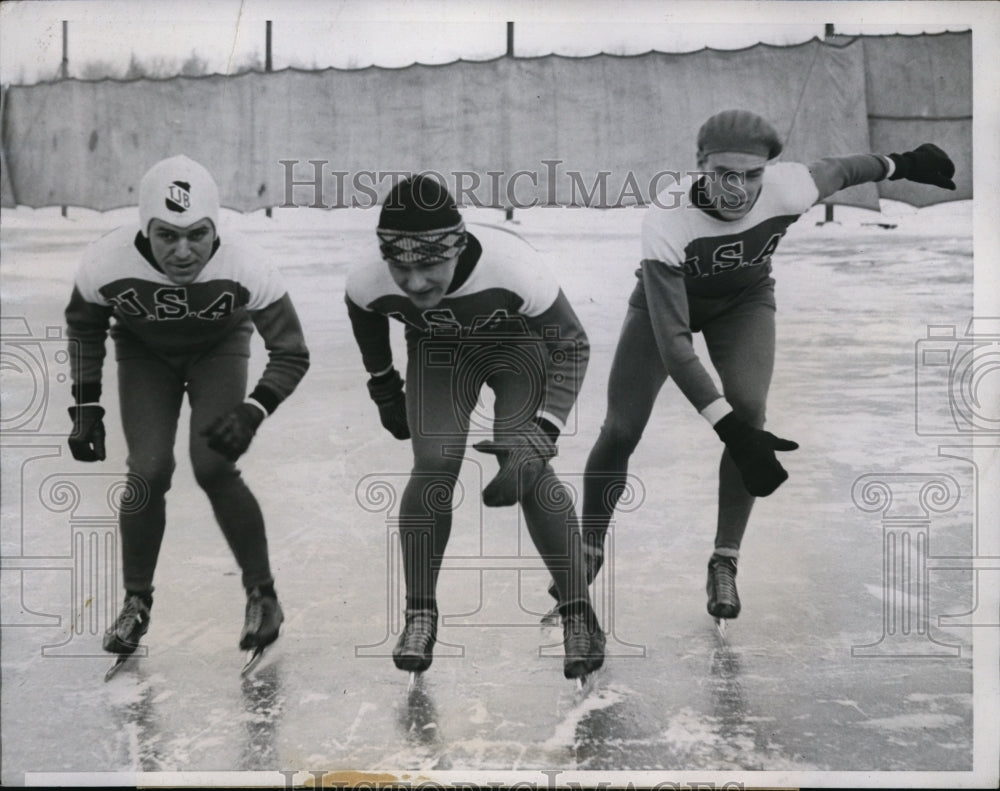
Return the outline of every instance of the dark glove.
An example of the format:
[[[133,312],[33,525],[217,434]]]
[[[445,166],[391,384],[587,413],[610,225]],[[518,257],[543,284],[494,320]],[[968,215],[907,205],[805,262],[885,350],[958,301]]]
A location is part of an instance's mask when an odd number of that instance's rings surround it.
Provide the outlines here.
[[[533,488],[549,460],[557,455],[557,449],[551,436],[533,421],[511,436],[500,441],[486,440],[474,444],[475,450],[497,456],[500,468],[496,476],[488,483],[483,492],[483,503],[489,507],[499,507],[513,505],[518,502],[520,494]]]
[[[900,154],[888,154],[895,166],[895,170],[889,179],[894,180],[904,179],[920,183],[929,184],[955,191],[956,186],[952,179],[955,173],[954,163],[942,149],[932,143],[924,143],[914,150]]]
[[[101,461],[106,459],[105,438],[106,434],[102,419],[106,411],[100,405],[94,404],[72,406],[68,409],[69,415],[73,422],[72,432],[68,438],[68,445],[75,460],[88,462]]]
[[[236,461],[248,448],[257,430],[265,416],[262,410],[250,404],[244,402],[235,407],[231,412],[217,418],[206,428],[202,430],[201,435],[208,438],[208,446],[232,462]]]
[[[404,382],[396,369],[392,369],[387,373],[371,377],[367,384],[370,396],[377,406],[382,425],[397,439],[402,440],[409,439],[411,435],[408,427],[404,389]]]
[[[780,438],[764,430],[755,428],[737,418],[734,413],[729,413],[715,424],[714,428],[728,449],[740,473],[747,491],[753,496],[766,496],[772,493],[788,478],[788,474],[777,460],[774,451],[791,451],[799,447],[796,442]]]

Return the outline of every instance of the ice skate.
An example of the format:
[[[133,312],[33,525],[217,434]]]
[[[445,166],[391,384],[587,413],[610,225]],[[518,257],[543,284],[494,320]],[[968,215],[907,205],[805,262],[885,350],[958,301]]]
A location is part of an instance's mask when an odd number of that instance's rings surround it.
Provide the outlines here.
[[[603,666],[606,638],[590,605],[575,602],[558,607],[562,621],[564,641],[564,676],[568,679],[576,679],[581,690],[589,675]]]
[[[707,610],[714,618],[717,630],[721,638],[726,638],[726,621],[738,617],[741,607],[735,581],[737,570],[737,562],[735,558],[714,554],[709,562],[706,588],[708,596]]]
[[[245,615],[245,620],[239,644],[240,649],[247,652],[241,675],[247,675],[259,664],[266,648],[276,640],[279,634],[280,626],[284,619],[282,610],[275,595],[264,593],[258,586],[250,590],[248,594]]]
[[[433,651],[436,640],[437,622],[438,614],[436,610],[427,609],[409,610],[405,614],[405,624],[404,629],[393,651],[393,660],[397,668],[410,673],[409,685],[410,690],[415,685],[420,674],[429,668],[433,659]]]
[[[147,599],[137,594],[127,594],[121,612],[113,625],[105,633],[102,644],[104,650],[118,655],[113,665],[105,674],[105,681],[110,680],[121,668],[138,647],[139,641],[149,628],[150,617],[151,597]]]
[[[593,581],[602,567],[604,558],[603,546],[584,544],[583,553],[588,587]],[[540,620],[541,624],[551,626],[559,623],[559,611],[557,602]],[[548,594],[558,602],[559,594],[556,588],[554,580],[550,580]]]

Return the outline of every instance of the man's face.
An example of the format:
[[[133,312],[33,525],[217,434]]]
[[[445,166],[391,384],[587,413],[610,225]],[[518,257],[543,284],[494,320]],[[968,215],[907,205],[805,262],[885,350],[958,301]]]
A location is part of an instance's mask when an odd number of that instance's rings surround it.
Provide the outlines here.
[[[762,187],[764,171],[768,160],[765,156],[740,152],[716,152],[703,157],[699,161],[699,167],[710,174],[706,179],[707,189],[713,207],[724,219],[731,220],[739,219],[747,214],[756,202]]]
[[[179,285],[189,284],[194,281],[209,261],[216,236],[213,223],[207,217],[185,228],[178,227],[158,219],[151,220],[149,227],[149,236],[153,257],[170,281]]]
[[[418,262],[406,262],[388,261],[387,264],[394,281],[417,308],[424,309],[433,308],[443,299],[453,279],[460,253],[437,263]]]

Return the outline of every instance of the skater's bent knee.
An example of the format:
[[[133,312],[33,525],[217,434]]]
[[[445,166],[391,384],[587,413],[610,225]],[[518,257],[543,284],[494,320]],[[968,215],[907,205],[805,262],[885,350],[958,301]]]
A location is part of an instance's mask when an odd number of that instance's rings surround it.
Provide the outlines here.
[[[194,465],[194,473],[196,481],[200,488],[209,493],[224,487],[240,476],[236,466],[220,457],[220,461],[212,463],[202,463]]]
[[[600,432],[599,442],[614,448],[616,455],[630,455],[638,445],[642,437],[645,426],[628,420],[615,417],[605,421]]]
[[[175,464],[172,459],[158,460],[148,460],[145,464],[134,463],[130,458],[126,480],[127,490],[124,496],[127,501],[136,503],[144,501],[152,495],[161,495],[170,489]]]

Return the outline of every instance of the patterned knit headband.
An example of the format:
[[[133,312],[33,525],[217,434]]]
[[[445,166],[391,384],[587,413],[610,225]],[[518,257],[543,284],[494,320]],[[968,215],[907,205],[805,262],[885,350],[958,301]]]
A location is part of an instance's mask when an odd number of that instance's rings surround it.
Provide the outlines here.
[[[467,242],[467,237],[464,222],[460,220],[455,226],[424,231],[403,231],[377,227],[376,232],[380,242],[380,249],[383,259],[391,263],[414,263],[433,264],[445,261],[461,253]]]

